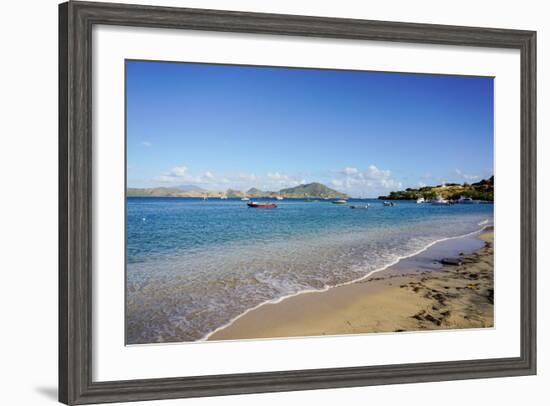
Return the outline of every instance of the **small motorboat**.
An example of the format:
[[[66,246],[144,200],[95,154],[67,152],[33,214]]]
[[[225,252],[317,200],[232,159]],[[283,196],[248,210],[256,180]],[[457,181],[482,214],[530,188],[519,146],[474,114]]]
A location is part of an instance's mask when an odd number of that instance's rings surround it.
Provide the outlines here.
[[[241,197],[241,201],[247,201],[251,200],[247,197],[243,197],[242,199]]]
[[[262,203],[254,202],[250,202],[246,204],[248,205],[247,206],[251,208],[275,208],[278,206],[274,203]]]
[[[331,203],[335,204],[347,204],[347,200],[343,199],[338,199],[340,200],[336,200]]]
[[[425,198],[423,197],[419,197],[416,201],[417,204],[421,204],[426,202]]]
[[[363,205],[351,205],[350,208],[353,209],[368,209],[369,207],[369,205],[367,204]]]
[[[390,207],[395,206],[395,203],[394,202],[384,201],[384,206],[388,206]]]
[[[279,200],[283,200],[283,197],[281,196],[276,196],[275,199],[281,201]]]
[[[440,195],[439,197],[438,195],[437,200],[431,202],[432,205],[449,205],[451,204],[449,200],[443,199]]]

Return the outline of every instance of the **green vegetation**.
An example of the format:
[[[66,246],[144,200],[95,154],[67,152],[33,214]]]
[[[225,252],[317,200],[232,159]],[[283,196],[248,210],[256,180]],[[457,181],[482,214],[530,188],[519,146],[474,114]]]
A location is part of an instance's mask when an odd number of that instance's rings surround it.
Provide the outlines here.
[[[403,191],[395,191],[386,196],[379,196],[379,199],[390,200],[415,200],[423,196],[426,199],[435,199],[439,196],[445,199],[453,200],[457,200],[461,197],[468,197],[475,200],[494,201],[494,176],[491,176],[489,179],[470,184],[466,183],[461,185],[456,183],[450,183],[443,185],[431,186],[427,186],[416,189],[412,188],[408,188]]]
[[[227,190],[225,193],[225,197],[226,196],[229,198],[241,198],[246,196],[246,194],[245,193],[238,190],[228,189]]]
[[[127,196],[176,197],[207,197],[218,198],[224,196],[231,198],[241,198],[245,197],[256,198],[273,198],[277,196],[281,196],[285,198],[347,198],[347,195],[339,192],[319,183],[311,183],[309,184],[301,185],[291,188],[283,189],[277,192],[269,191],[263,191],[256,188],[252,188],[245,192],[237,190],[229,189],[223,192],[217,191],[209,191],[199,188],[193,188],[189,187],[181,188],[170,188],[166,187],[148,188],[127,188]]]
[[[279,192],[282,197],[289,198],[338,198],[340,199],[349,197],[346,194],[339,192],[324,185],[319,183],[312,183],[297,186],[296,187],[283,189]]]
[[[127,188],[127,196],[156,196],[160,197],[169,196],[173,196],[183,192],[177,188],[158,187],[156,188],[147,188],[143,189],[137,188]]]
[[[248,197],[273,197],[277,194],[274,192],[265,192],[256,188],[251,188],[245,193],[243,194],[247,196]]]

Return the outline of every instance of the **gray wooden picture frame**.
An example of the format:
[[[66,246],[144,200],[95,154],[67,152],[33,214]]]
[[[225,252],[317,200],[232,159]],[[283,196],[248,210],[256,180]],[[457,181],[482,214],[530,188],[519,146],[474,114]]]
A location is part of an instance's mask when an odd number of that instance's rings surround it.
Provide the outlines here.
[[[536,374],[536,32],[528,31],[314,17],[99,3],[70,2],[59,5],[59,401],[68,404],[81,404],[300,390],[312,389],[527,375]],[[518,49],[521,55],[521,352],[518,358],[508,358],[359,367],[285,371],[157,379],[98,382],[92,380],[92,208],[92,28],[95,24],[317,37]]]

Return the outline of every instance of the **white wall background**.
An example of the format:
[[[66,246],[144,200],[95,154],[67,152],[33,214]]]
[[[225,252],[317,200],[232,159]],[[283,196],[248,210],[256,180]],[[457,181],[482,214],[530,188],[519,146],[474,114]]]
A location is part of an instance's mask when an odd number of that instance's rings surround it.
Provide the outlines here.
[[[47,405],[56,403],[57,367],[57,0],[29,0],[24,2],[7,2],[2,5],[0,79],[0,368],[2,386],[0,405]],[[550,377],[550,357],[544,343],[550,319],[547,315],[550,305],[549,295],[545,295],[549,279],[545,273],[550,260],[548,253],[549,235],[549,218],[544,203],[550,200],[549,187],[543,184],[548,175],[550,164],[543,162],[542,153],[548,154],[550,144],[545,134],[548,124],[548,107],[550,100],[547,77],[550,66],[550,21],[546,2],[532,0],[514,1],[474,1],[446,2],[431,0],[371,2],[344,0],[322,2],[318,0],[164,0],[133,1],[133,3],[341,17],[538,30],[539,238],[538,244],[539,254],[539,375],[535,377],[511,378],[270,394],[151,402],[133,404],[204,406],[226,405],[333,404],[371,404],[444,405],[485,404],[512,405],[524,403],[543,404],[549,393]]]

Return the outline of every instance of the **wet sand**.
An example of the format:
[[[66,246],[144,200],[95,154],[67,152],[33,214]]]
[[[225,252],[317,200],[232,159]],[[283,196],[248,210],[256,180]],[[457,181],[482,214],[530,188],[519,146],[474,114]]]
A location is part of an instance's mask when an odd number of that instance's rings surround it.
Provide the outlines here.
[[[230,325],[212,334],[208,340],[224,340],[331,335],[389,332],[493,327],[493,227],[487,227],[482,234],[472,238],[452,240],[437,244],[417,256],[405,259],[391,267],[359,282],[321,292],[304,293],[273,304],[266,304],[245,314]],[[460,265],[445,265],[440,261],[446,258],[459,259]]]

